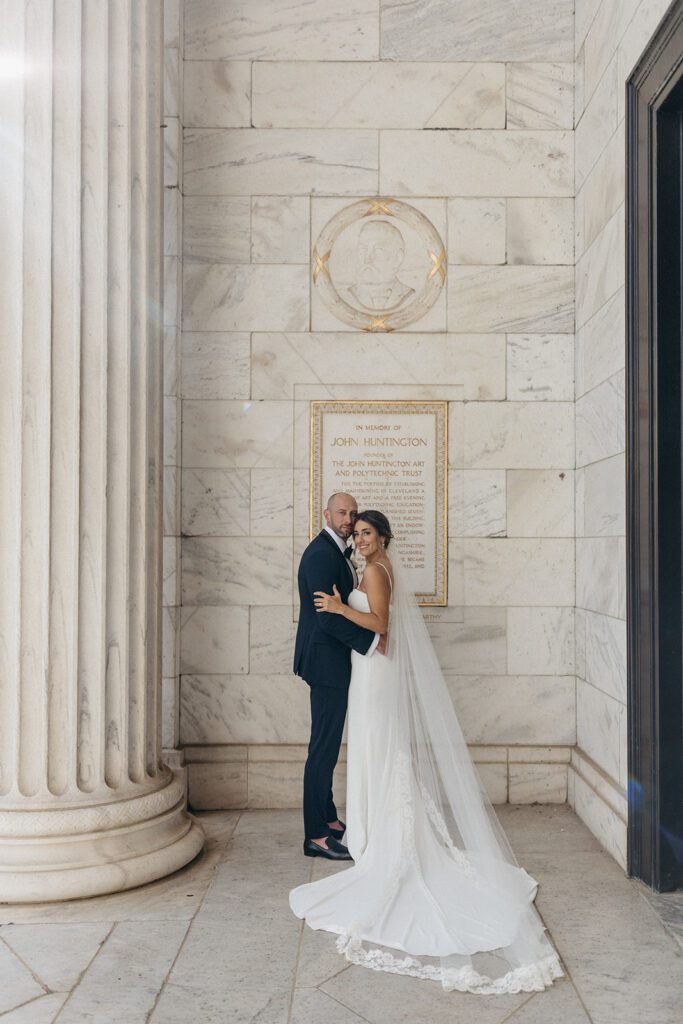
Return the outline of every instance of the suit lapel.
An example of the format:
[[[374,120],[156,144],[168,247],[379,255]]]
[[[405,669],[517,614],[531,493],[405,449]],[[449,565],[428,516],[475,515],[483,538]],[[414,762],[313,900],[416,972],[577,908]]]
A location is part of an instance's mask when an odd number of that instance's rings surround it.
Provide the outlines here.
[[[335,540],[330,535],[326,530],[322,530],[318,536],[323,538],[334,548],[349,572],[352,580],[353,586],[356,587],[358,580],[354,569],[339,547]]]

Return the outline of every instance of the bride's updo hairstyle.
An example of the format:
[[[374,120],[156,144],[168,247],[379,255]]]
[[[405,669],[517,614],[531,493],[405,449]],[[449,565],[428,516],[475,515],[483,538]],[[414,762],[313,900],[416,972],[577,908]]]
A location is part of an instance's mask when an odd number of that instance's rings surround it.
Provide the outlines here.
[[[376,510],[366,510],[356,516],[356,523],[363,521],[375,528],[380,538],[384,539],[384,547],[387,549],[393,537],[389,521],[383,513]]]

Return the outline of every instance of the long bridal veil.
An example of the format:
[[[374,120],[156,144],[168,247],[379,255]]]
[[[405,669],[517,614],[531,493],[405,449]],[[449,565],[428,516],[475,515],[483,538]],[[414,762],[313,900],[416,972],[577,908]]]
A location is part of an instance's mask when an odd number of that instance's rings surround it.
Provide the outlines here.
[[[386,711],[392,737],[387,745],[385,801],[374,812],[373,833],[355,866],[335,877],[349,880],[344,893],[347,905],[354,903],[354,919],[341,926],[319,924],[339,933],[338,948],[348,960],[368,967],[440,981],[445,989],[494,994],[542,990],[564,974],[533,903],[538,884],[520,867],[474,767],[433,646],[394,543],[391,550],[394,579],[388,657],[391,664],[393,707]]]

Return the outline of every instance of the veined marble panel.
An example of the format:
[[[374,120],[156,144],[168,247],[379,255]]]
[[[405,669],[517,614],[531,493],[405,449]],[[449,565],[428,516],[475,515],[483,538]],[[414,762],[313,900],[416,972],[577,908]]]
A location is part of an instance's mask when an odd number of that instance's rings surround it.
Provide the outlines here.
[[[258,263],[304,263],[308,265],[310,258],[310,200],[305,197],[271,196],[255,196],[251,201],[252,261]]]
[[[505,0],[459,0],[456,15],[450,0],[418,0],[409,4],[397,3],[393,0],[380,0],[382,13],[381,57],[385,59],[474,60],[573,60],[573,2],[567,0],[517,0],[514,18]]]
[[[178,418],[180,406],[179,398],[172,396],[164,396],[163,401],[163,460],[164,466],[176,466],[178,462]]]
[[[218,263],[192,263],[185,261],[183,269],[183,326],[185,330],[222,331],[250,331],[283,329],[293,331],[307,330],[309,319],[309,294],[308,267],[289,265],[257,265],[235,266]]]
[[[615,55],[578,121],[575,130],[576,186],[580,190],[590,171],[617,127],[617,61]]]
[[[196,196],[185,196],[183,202],[183,254],[185,259],[195,262],[248,264],[250,260],[250,200],[246,197]]]
[[[428,630],[436,651],[442,670],[449,673],[464,674],[499,675],[506,672],[506,613],[504,608],[468,608],[463,609],[462,621],[430,621],[430,616],[426,616]]]
[[[182,546],[182,603],[186,605],[236,605],[283,604],[292,600],[292,541],[286,538],[203,537],[199,538],[184,538]]]
[[[574,329],[574,272],[571,266],[518,266],[493,267],[454,266],[450,268],[448,281],[449,329],[467,332],[572,333]]]
[[[177,256],[181,254],[182,250],[181,225],[182,217],[182,194],[178,187],[164,188],[163,202],[164,208],[164,228],[163,232],[164,244],[164,256]]]
[[[465,737],[469,743],[575,744],[575,685],[573,676],[480,676],[448,676],[448,684]]]
[[[507,670],[512,674],[545,675],[573,675],[575,671],[575,650],[574,609],[570,607],[553,608],[549,607],[538,608],[510,607],[507,611]]]
[[[627,701],[627,644],[626,621],[591,611],[585,611],[585,669],[584,678],[592,685],[625,706]]]
[[[383,194],[439,196],[573,196],[573,153],[572,132],[542,131],[446,130],[442,131],[395,131],[380,133],[380,189]]]
[[[177,659],[179,608],[175,606],[163,606],[162,611],[161,627],[162,635],[162,676],[174,676],[177,672]]]
[[[625,455],[620,453],[612,457],[586,466],[583,471],[583,528],[582,535],[591,537],[602,536],[624,536],[626,532],[625,515]]]
[[[543,468],[568,466],[574,464],[574,403],[561,402],[471,402],[464,405],[464,458],[466,468]]]
[[[309,691],[305,684],[291,675],[186,675],[181,680],[181,713],[180,722],[182,743],[308,743],[310,728]]]
[[[163,535],[168,536],[178,535],[179,529],[179,489],[177,485],[180,472],[179,466],[164,466],[163,471]]]
[[[164,119],[163,134],[163,187],[179,187],[179,159],[182,137],[182,128],[178,117],[168,117]]]
[[[625,122],[622,122],[608,143],[588,177],[583,187],[584,199],[584,245],[589,246],[603,228],[609,219],[624,202],[625,194]]]
[[[193,129],[185,132],[184,149],[184,195],[232,195],[334,193],[342,195],[375,195],[378,187],[377,132],[368,130],[246,129]]]
[[[349,333],[287,334],[254,334],[252,338],[252,398],[287,398],[292,396],[294,384],[326,385],[336,381],[358,386],[368,384],[374,387],[378,370],[382,380],[391,381],[393,386],[448,383],[463,386],[465,398],[473,400],[505,398],[505,342],[501,335],[465,335],[393,334],[389,336],[353,332]]]
[[[618,781],[619,775],[620,725],[621,703],[579,678],[577,682],[577,744],[612,778]]]
[[[164,396],[175,396],[178,392],[178,378],[180,342],[180,331],[179,326],[175,325],[164,325],[163,330],[163,390]]]
[[[510,764],[509,769],[509,802],[515,804],[544,803],[565,803],[567,799],[567,786],[568,768],[566,764]]]
[[[588,613],[585,609],[577,607],[574,610],[575,627],[574,625],[575,639],[575,667],[576,675],[586,679],[586,617]]]
[[[257,468],[280,468],[292,466],[292,403],[272,401],[247,402],[212,400],[197,401],[185,400],[183,404],[183,468]]]
[[[476,764],[476,771],[486,791],[488,798],[492,804],[497,805],[507,803],[508,799],[508,772],[507,765],[492,763]]]
[[[626,871],[627,857],[627,824],[585,781],[577,771],[570,767],[570,774],[573,778],[573,790],[574,796],[572,805],[578,815],[621,867]]]
[[[576,538],[576,603],[578,607],[625,619],[626,613],[626,558],[625,539],[621,537],[602,537],[598,538]]]
[[[249,608],[236,606],[218,607],[204,606],[196,607],[186,606],[181,609],[180,668],[181,674],[238,674],[250,671],[249,654]]]
[[[165,256],[163,262],[163,325],[175,325],[179,323],[179,306],[180,292],[179,283],[180,261],[178,256]]]
[[[596,14],[587,33],[584,44],[585,63],[584,70],[584,86],[586,102],[590,99],[609,64],[615,50],[635,12],[643,0],[604,0],[597,8]],[[641,49],[645,46],[648,38],[643,38]]]
[[[573,128],[574,106],[573,88],[574,80],[574,70],[572,63],[507,63],[506,95],[507,99],[507,129],[569,129]]]
[[[247,61],[202,61],[185,60],[183,71],[183,127],[249,127],[251,123],[251,63]]]
[[[625,371],[622,370],[578,399],[576,403],[576,462],[578,466],[583,466],[625,451],[625,424],[624,420],[625,398]]]
[[[574,200],[564,198],[528,199],[509,199],[507,203],[507,262],[511,264],[536,265],[574,265]]]
[[[448,262],[454,264],[494,265],[506,263],[506,201],[502,198],[459,198],[448,200]]]
[[[576,333],[576,397],[580,398],[585,393],[623,369],[625,361],[625,304],[624,289],[620,288]]]
[[[507,470],[507,534],[511,537],[538,536],[555,537],[574,537],[574,489],[573,484],[574,472],[570,470],[522,470]]]
[[[507,397],[511,400],[539,400],[572,401],[574,396],[574,340],[572,335],[507,335]]]
[[[181,25],[180,10],[180,0],[164,0],[163,7],[163,45],[167,48],[178,48],[182,46],[182,42],[179,30]]]
[[[306,2],[286,0],[212,0],[186,0],[184,17],[185,35],[185,59],[252,60],[260,59],[347,60],[372,59],[379,56],[379,31],[377,0],[326,0],[324,12]]]
[[[181,499],[182,509],[181,519],[183,536],[197,536],[246,536],[250,531],[250,469],[195,469],[185,466],[183,470]]]
[[[625,275],[624,262],[625,230],[623,205],[614,214],[605,227],[580,258],[576,266],[576,321],[577,329],[581,327],[624,285]]]
[[[457,470],[449,470],[449,531],[452,536],[465,537],[506,536],[506,487],[505,470]]]
[[[183,332],[181,342],[182,378],[182,397],[188,399],[248,399],[250,391],[250,337],[248,333],[198,332]]]
[[[489,539],[469,538],[462,541],[464,552],[464,591],[467,605],[573,606],[574,602],[574,539],[517,539],[503,538]]]
[[[256,62],[253,67],[253,123],[255,127],[332,128],[505,128],[505,66],[501,63],[469,63],[369,62],[289,61]]]
[[[179,88],[180,54],[179,49],[166,47],[164,51],[163,60],[163,100],[164,116],[179,116],[180,111],[179,100]]]
[[[291,672],[292,668],[296,624],[293,620],[291,604],[278,606],[254,606],[251,610],[250,633],[250,658],[251,670],[258,674],[278,674]]]
[[[285,536],[290,537],[297,531],[293,522],[293,469],[256,468],[251,470],[251,536]]]
[[[162,677],[161,688],[161,742],[164,749],[172,749],[178,746],[178,718],[179,696],[179,675],[175,675]]]
[[[574,202],[574,241],[575,259],[577,262],[585,250],[584,237],[584,191],[579,191],[576,196]]]
[[[178,595],[178,564],[179,560],[178,537],[163,537],[162,546],[162,568],[163,572],[162,587],[162,606],[175,606],[179,604]]]

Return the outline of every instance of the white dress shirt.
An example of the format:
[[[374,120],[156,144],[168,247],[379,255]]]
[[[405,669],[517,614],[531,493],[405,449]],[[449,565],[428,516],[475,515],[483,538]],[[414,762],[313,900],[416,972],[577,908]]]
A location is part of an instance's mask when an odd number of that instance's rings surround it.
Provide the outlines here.
[[[329,526],[325,526],[325,531],[332,537],[343,554],[348,546],[344,540],[332,530]],[[380,637],[380,633],[375,633],[375,637],[365,656],[369,656],[373,654],[379,643]],[[348,567],[352,574],[354,581],[354,587],[358,587],[358,578],[355,568],[349,558],[347,561]]]

